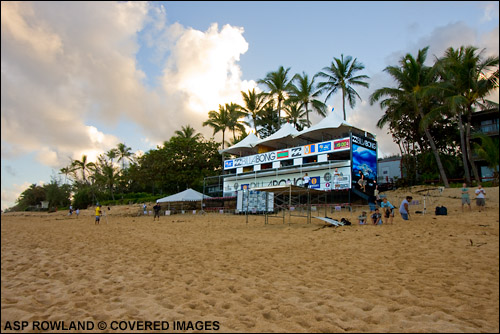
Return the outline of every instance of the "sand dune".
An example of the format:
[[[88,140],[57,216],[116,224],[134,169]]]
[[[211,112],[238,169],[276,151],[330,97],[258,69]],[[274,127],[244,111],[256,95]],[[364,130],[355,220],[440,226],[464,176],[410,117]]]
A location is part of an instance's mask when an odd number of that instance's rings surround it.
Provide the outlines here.
[[[448,189],[427,198],[427,215],[413,214],[410,221],[404,221],[397,215],[393,224],[323,228],[323,222],[316,219],[309,225],[304,218],[293,217],[290,224],[277,219],[266,225],[262,216],[250,216],[247,224],[245,216],[213,214],[162,216],[160,222],[153,222],[152,217],[135,217],[138,207],[113,207],[100,226],[94,226],[93,210],[83,210],[78,219],[66,216],[67,212],[1,214],[1,332],[16,332],[5,329],[8,322],[27,321],[31,324],[35,321],[104,321],[109,326],[104,332],[121,332],[109,328],[112,321],[168,321],[171,327],[174,321],[195,321],[218,322],[219,332],[499,332],[499,201],[498,188],[487,188],[487,209],[479,214],[473,202],[473,212],[460,210],[459,189]],[[386,193],[394,205],[409,192],[422,204],[421,187]],[[358,212],[344,212],[331,213],[335,218],[346,217],[355,223]],[[448,216],[435,216],[432,208],[438,205],[448,206]],[[421,210],[421,205],[412,207],[412,211]],[[197,331],[218,331],[206,328]]]

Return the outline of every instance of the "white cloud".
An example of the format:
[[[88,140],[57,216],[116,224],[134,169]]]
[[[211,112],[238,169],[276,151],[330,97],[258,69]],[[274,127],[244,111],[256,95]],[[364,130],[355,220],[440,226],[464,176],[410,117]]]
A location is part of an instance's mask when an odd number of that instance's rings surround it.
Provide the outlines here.
[[[121,118],[136,123],[152,143],[166,140],[183,125],[189,124],[204,134],[211,134],[212,130],[201,126],[209,110],[217,109],[219,103],[238,102],[241,98],[240,91],[255,87],[255,82],[241,81],[241,72],[237,63],[241,54],[248,50],[248,44],[243,37],[243,29],[226,25],[220,31],[215,23],[205,33],[176,24],[167,25],[164,7],[152,7],[146,2],[68,2],[62,3],[40,2],[2,2],[2,157],[32,152],[36,153],[39,161],[52,167],[67,165],[66,157],[80,158],[85,151],[92,157],[97,151],[103,153],[120,142],[127,142],[125,138],[103,132],[103,123],[112,128]],[[145,37],[164,63],[160,86],[149,88],[144,85],[145,74],[138,69],[136,57],[139,50],[138,34],[143,28]],[[168,58],[160,57],[167,54]]]

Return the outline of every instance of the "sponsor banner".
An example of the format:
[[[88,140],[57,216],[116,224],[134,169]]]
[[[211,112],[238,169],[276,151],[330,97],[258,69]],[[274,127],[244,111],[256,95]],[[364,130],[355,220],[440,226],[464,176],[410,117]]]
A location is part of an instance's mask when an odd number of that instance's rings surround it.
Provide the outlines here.
[[[274,162],[278,160],[293,159],[316,154],[322,153],[335,152],[350,149],[350,138],[344,138],[336,140],[313,144],[281,150],[269,152],[227,160],[224,163],[224,169],[231,169],[240,167],[244,167]]]
[[[312,144],[304,146],[304,150],[303,150],[305,155],[312,154],[316,153],[315,149],[315,145],[317,144]]]
[[[304,173],[296,172],[279,175],[265,175],[260,176],[258,173],[241,177],[235,176],[226,177],[224,181],[224,196],[234,196],[235,192],[245,189],[251,190],[258,187],[281,186],[286,186],[289,179],[292,185],[303,186],[303,179]],[[351,186],[351,166],[346,167],[340,167],[335,170],[329,169],[308,171],[310,178],[310,187],[319,190],[336,190],[349,189]]]
[[[277,159],[279,159],[288,158],[289,156],[289,151],[287,150],[283,150],[285,151],[278,151],[277,154]]]
[[[373,150],[377,150],[377,146],[376,142],[372,140],[365,137],[357,136],[353,134],[352,136],[352,140],[353,144],[357,144],[359,146],[369,149]]]
[[[321,143],[317,144],[318,148],[318,153],[324,152],[328,152],[332,150],[332,142],[327,142],[325,143]]]
[[[349,138],[345,138],[347,139],[337,140],[333,141],[333,150],[336,151],[345,150],[350,148],[350,142]]]
[[[320,189],[321,181],[320,183],[320,178],[319,176],[317,177],[311,177],[310,179],[310,183],[309,187],[315,189]]]

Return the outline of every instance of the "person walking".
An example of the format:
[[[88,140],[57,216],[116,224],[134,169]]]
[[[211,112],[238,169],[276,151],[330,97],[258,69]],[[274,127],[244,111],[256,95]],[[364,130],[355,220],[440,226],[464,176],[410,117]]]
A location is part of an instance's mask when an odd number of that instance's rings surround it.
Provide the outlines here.
[[[478,184],[478,188],[475,190],[476,198],[476,205],[478,206],[479,210],[480,213],[483,207],[484,209],[485,203],[485,196],[486,194],[484,189],[481,184]]]
[[[463,183],[463,186],[461,190],[461,198],[462,212],[464,212],[464,205],[467,204],[469,208],[469,211],[472,211],[471,208],[469,193],[469,190],[466,183]]]
[[[409,209],[409,203],[411,202],[412,198],[411,196],[406,196],[406,197],[402,202],[400,206],[399,211],[404,221],[405,220],[409,220],[409,214],[410,216]]]

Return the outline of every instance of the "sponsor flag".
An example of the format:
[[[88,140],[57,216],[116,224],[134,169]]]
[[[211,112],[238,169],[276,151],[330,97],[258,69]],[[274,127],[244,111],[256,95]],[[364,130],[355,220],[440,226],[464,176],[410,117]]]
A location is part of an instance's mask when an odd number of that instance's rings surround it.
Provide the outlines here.
[[[283,150],[285,151],[281,151],[277,152],[277,159],[288,158],[289,156],[289,151],[287,150]]]
[[[327,143],[322,143],[318,144],[318,153],[321,152],[331,151],[331,142],[325,142]]]

